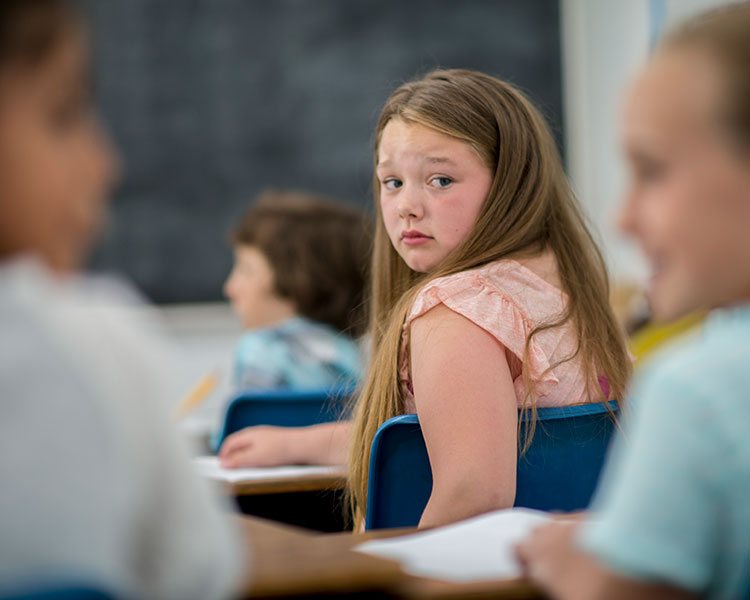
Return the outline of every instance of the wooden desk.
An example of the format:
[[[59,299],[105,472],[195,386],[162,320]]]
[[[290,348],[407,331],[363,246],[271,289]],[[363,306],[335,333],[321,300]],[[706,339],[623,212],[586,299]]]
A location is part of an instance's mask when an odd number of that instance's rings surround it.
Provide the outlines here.
[[[347,479],[347,467],[341,466],[336,472],[329,474],[321,474],[247,481],[227,482],[222,484],[225,492],[235,496],[244,496],[317,491],[340,490],[345,488]]]
[[[347,469],[343,466],[332,473],[235,482],[223,482],[217,483],[223,492],[234,497],[238,510],[243,513],[319,531],[332,532],[342,531],[348,527],[344,502],[344,489],[346,485]]]
[[[336,534],[329,536],[321,536],[309,531],[255,517],[236,517],[236,523],[250,546],[251,565],[249,569],[250,581],[247,597],[308,596],[314,594],[355,594],[367,592],[385,592],[404,576],[395,562],[350,551],[350,534],[343,536]]]
[[[404,534],[414,530],[395,530],[354,534],[348,533],[324,535],[251,517],[237,517],[237,523],[252,549],[253,562],[249,597],[298,596],[332,593],[350,595],[369,593],[381,594],[387,597],[417,600],[435,599],[444,600],[463,598],[544,598],[524,580],[505,580],[470,583],[451,583],[407,575],[394,562],[352,551],[353,547],[368,539]]]

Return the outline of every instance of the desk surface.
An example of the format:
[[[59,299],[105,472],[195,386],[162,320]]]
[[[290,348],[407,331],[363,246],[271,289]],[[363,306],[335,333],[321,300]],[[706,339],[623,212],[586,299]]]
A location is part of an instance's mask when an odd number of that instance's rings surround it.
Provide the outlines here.
[[[371,591],[385,591],[394,585],[402,576],[401,570],[395,562],[350,551],[350,542],[340,535],[320,536],[306,530],[254,517],[236,517],[236,521],[250,547],[251,562],[248,597],[265,597],[339,593],[353,593]]]
[[[237,496],[254,495],[316,491],[335,490],[343,489],[346,485],[347,477],[347,468],[341,465],[341,468],[333,473],[263,479],[247,481],[231,482],[221,482],[226,493]]]
[[[367,539],[400,535],[414,530],[398,530],[371,532],[360,534],[320,534],[252,517],[236,517],[237,525],[252,548],[253,563],[249,597],[334,593],[354,593],[368,591],[382,591],[395,598],[413,599],[488,598],[543,598],[540,594],[523,580],[499,580],[465,584],[437,581],[404,574],[396,563],[388,560],[351,551],[353,547]]]

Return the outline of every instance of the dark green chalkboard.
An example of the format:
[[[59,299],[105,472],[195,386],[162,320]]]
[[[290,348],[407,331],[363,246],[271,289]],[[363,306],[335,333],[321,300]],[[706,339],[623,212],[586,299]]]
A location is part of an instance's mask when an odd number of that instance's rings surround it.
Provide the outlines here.
[[[384,99],[401,82],[438,66],[479,69],[512,81],[529,92],[548,117],[560,141],[561,80],[558,0],[83,0],[94,29],[96,85],[103,117],[120,149],[124,164],[123,180],[113,199],[111,221],[91,265],[96,269],[119,270],[129,276],[156,302],[217,300],[232,257],[225,241],[226,231],[258,191],[267,185],[308,189],[364,205],[370,205],[371,132]]]

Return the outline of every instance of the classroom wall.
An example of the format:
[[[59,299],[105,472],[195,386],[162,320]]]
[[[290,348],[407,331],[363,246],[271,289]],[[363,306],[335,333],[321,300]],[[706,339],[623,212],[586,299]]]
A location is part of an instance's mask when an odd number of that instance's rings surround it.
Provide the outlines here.
[[[90,14],[94,30],[96,87],[104,118],[124,158],[124,178],[114,197],[110,222],[91,267],[123,271],[156,302],[189,302],[221,299],[221,284],[229,269],[231,254],[225,240],[227,231],[255,195],[267,185],[310,189],[365,206],[370,204],[371,134],[381,104],[399,83],[437,66],[480,69],[513,81],[532,95],[548,116],[562,148],[562,97],[558,0],[510,1],[388,0],[81,0]]]

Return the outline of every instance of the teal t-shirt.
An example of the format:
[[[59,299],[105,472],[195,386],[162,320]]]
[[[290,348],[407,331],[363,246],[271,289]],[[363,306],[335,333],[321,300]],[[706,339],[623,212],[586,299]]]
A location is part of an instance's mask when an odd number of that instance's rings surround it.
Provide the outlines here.
[[[670,583],[710,598],[750,598],[750,305],[716,311],[707,321],[703,332],[689,343],[658,358],[638,377],[632,395],[634,399],[632,422],[626,424],[626,433],[617,439],[592,508],[592,520],[582,531],[579,544],[614,570],[626,576]]]
[[[340,385],[356,385],[361,375],[362,368],[358,344],[352,338],[330,326],[301,317],[294,317],[286,320],[275,326],[247,331],[238,342],[235,357],[233,384],[236,389],[270,389],[275,388],[304,389],[323,389]]]

